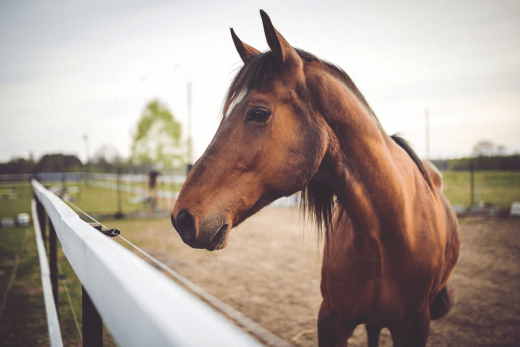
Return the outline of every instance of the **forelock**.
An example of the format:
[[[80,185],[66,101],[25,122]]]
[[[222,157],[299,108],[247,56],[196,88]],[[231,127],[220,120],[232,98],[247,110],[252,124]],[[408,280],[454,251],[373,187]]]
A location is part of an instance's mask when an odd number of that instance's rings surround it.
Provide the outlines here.
[[[233,80],[227,92],[223,107],[222,113],[223,117],[227,116],[231,109],[247,92],[247,91],[264,87],[276,77],[283,73],[283,69],[277,61],[275,55],[270,51],[255,55],[239,71]]]

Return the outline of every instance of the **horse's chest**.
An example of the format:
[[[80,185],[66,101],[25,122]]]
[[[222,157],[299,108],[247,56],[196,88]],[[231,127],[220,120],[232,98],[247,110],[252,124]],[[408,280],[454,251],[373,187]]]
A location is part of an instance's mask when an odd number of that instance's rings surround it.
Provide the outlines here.
[[[376,286],[377,274],[380,266],[377,254],[375,253],[370,244],[367,244],[363,239],[353,234],[343,236],[327,240],[324,248],[324,252],[322,268],[322,288],[323,296],[328,297],[334,300],[347,301],[360,301],[371,300]]]
[[[412,281],[408,278],[403,278],[402,267],[395,265],[400,263],[402,259],[398,256],[395,262],[390,261],[387,253],[371,243],[371,239],[365,239],[353,232],[341,237],[337,237],[326,242],[324,250],[321,287],[323,298],[350,320],[368,319],[380,322],[397,320],[406,311],[417,306],[421,306],[424,300],[428,295],[428,286],[424,283],[431,283],[430,271],[419,271],[420,275],[415,274]]]

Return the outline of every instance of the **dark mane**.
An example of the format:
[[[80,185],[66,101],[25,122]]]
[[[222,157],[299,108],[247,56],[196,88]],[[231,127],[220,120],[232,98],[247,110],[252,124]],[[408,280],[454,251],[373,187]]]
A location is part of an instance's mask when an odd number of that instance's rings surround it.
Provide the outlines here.
[[[241,94],[249,90],[261,88],[275,79],[285,75],[286,71],[277,61],[275,56],[270,50],[252,57],[238,72],[230,86],[223,104],[222,114],[223,119]],[[335,197],[331,187],[326,182],[312,180],[301,191],[301,207],[304,215],[308,214],[314,217],[320,235],[324,232],[326,237],[332,230],[332,215],[335,203]],[[308,52],[294,48],[304,62],[319,62],[327,69],[329,73],[343,82],[357,98],[374,121],[382,134],[386,134],[377,117],[360,91],[345,71],[330,62],[322,60]],[[429,177],[423,164],[408,143],[400,137],[393,135],[392,139],[407,152],[416,164],[427,183],[432,187]]]
[[[335,198],[333,190],[326,182],[314,180],[311,180],[308,185],[301,189],[301,194],[300,207],[305,218],[307,215],[313,217],[318,230],[318,236],[320,237],[324,234],[326,238],[333,229],[333,219],[332,217],[335,204]],[[345,212],[342,208],[340,212]]]
[[[391,138],[402,148],[403,148],[412,159],[418,167],[422,175],[430,187],[430,188],[434,189],[432,184],[429,176],[423,163],[417,155],[413,150],[407,141],[401,137],[397,135],[392,135]]]

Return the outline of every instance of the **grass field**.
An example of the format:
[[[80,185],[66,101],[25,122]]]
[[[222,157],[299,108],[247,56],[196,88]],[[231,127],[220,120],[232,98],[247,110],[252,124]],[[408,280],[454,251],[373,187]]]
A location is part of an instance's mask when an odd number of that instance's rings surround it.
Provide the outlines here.
[[[14,263],[18,253],[19,263],[14,283],[6,298],[5,309],[0,320],[0,346],[34,346],[48,344],[48,338],[44,303],[41,288],[41,281],[39,263],[36,253],[36,247],[34,239],[34,229],[30,226],[23,228],[0,228],[0,285],[1,295],[0,300],[4,298],[9,283],[13,275]]]
[[[175,183],[163,182],[159,181],[158,183],[157,181],[157,189],[168,191],[177,192],[179,192],[182,187],[182,183]],[[131,186],[138,187],[145,189],[148,189],[148,183],[146,182],[122,182],[122,184]],[[110,181],[115,183],[117,182],[115,181]]]
[[[116,213],[118,208],[117,191],[110,189],[102,188],[94,186],[88,186],[81,184],[68,184],[67,187],[79,187],[79,192],[71,194],[74,203],[86,212],[90,214],[112,214]],[[29,183],[15,185],[1,186],[0,191],[5,192],[0,201],[0,218],[7,217],[16,218],[17,214],[24,212],[30,214],[30,202],[33,196],[32,189]],[[131,213],[144,210],[145,206],[141,203],[133,204],[129,201],[136,196],[136,194],[127,192],[120,192],[121,196],[122,208],[122,213]],[[7,199],[7,191],[12,189],[16,190],[17,199]],[[49,188],[54,186],[61,187],[61,183],[51,184],[44,185]]]
[[[7,296],[5,309],[0,321],[0,346],[37,346],[48,345],[48,336],[47,323],[41,283],[40,269],[35,240],[34,230],[32,226],[22,228],[2,228],[0,234],[0,289],[3,295],[13,274],[13,265],[17,252],[19,257],[19,263],[14,283]],[[59,307],[58,312],[62,337],[65,346],[81,346],[81,341],[67,296],[66,285],[80,326],[82,327],[81,284],[63,253],[60,245],[58,254],[59,272],[62,278],[59,282]],[[104,336],[104,346],[115,346],[105,327]]]
[[[80,193],[70,195],[74,198],[74,203],[86,212],[90,214],[109,214],[117,212],[117,191],[110,189],[98,187],[91,185],[90,186],[80,185]],[[139,196],[139,194],[121,191],[122,213],[127,214],[141,211],[145,211],[151,207],[142,203],[132,203],[131,200]],[[168,191],[180,191],[180,186],[176,186],[172,188],[172,185],[164,184],[158,184],[157,189]],[[145,189],[148,194],[147,187],[137,183],[132,185]],[[164,201],[160,198],[159,198],[159,204]]]
[[[6,297],[5,309],[0,320],[0,346],[37,346],[48,345],[48,336],[47,323],[41,283],[40,270],[33,225],[25,227],[12,227],[0,228],[0,301],[4,297],[13,274],[14,265],[17,254],[19,259],[16,275],[13,284]],[[65,346],[81,346],[81,341],[67,296],[65,285],[68,289],[80,327],[82,323],[81,296],[81,284],[62,251],[59,244],[58,251],[59,274],[63,275],[59,285],[59,308],[58,313],[63,341]],[[31,201],[33,197],[32,189],[28,183],[0,187],[4,191],[11,189],[16,189],[16,199],[0,199],[0,218],[8,217],[16,218],[17,214],[25,212],[31,215]],[[96,193],[102,195],[106,190],[97,191],[89,188],[82,192],[82,196],[86,201],[95,200]],[[102,203],[85,204],[87,207],[94,206],[108,211],[112,211],[110,202],[101,199]],[[104,336],[104,346],[115,346],[105,327]]]
[[[475,191],[474,194],[474,203],[478,203],[478,195],[477,190],[480,190],[480,198],[486,204],[498,207],[511,207],[512,202],[516,202],[520,201],[520,171],[480,171],[475,173],[474,180]],[[443,172],[444,186],[444,193],[451,203],[469,206],[471,197],[470,180],[470,172]]]
[[[90,214],[103,214],[116,213],[118,208],[117,203],[117,191],[110,189],[103,188],[92,186],[80,186],[81,193],[72,195],[75,199],[74,203],[85,211]],[[135,194],[124,192],[120,192],[121,196],[122,208],[123,213],[130,213],[144,209],[142,204],[131,204],[130,199],[135,196]]]
[[[0,186],[0,197],[2,198],[0,201],[0,218],[9,217],[15,219],[19,213],[28,213],[30,216],[31,206],[31,201],[33,197],[32,189],[29,183],[23,183],[21,184]],[[13,190],[16,192],[16,198],[12,199],[8,198],[7,192]]]

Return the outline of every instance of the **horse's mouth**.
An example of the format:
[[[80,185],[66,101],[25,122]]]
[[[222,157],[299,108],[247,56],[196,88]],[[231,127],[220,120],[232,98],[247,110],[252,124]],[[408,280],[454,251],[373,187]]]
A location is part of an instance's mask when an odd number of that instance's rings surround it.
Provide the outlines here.
[[[226,223],[220,228],[209,245],[205,248],[209,251],[212,251],[222,249],[226,247],[229,240],[229,225]]]

